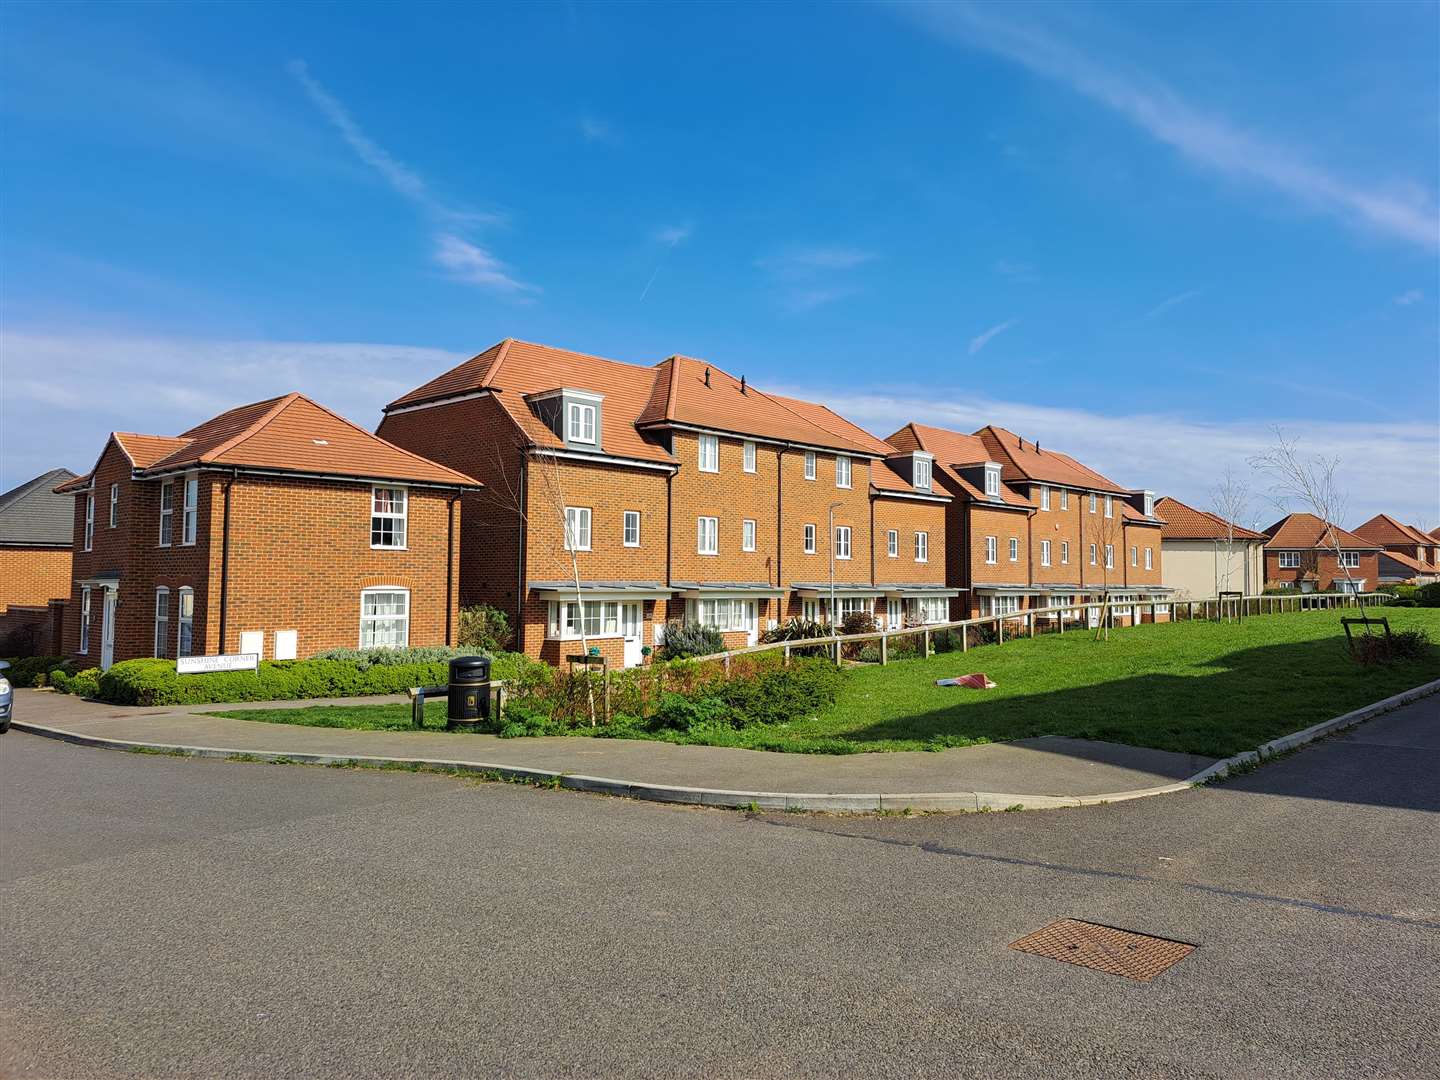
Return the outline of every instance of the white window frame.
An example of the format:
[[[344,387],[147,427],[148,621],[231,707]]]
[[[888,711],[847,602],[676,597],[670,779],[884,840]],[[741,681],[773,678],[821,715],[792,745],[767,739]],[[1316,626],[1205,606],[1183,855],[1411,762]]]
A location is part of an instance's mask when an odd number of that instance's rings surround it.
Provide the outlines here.
[[[982,597],[982,615],[986,616],[1015,614],[1020,611],[1021,596],[1013,594],[997,594]]]
[[[719,436],[712,434],[700,433],[697,444],[697,467],[700,472],[711,473],[716,473],[720,472],[719,457]]]
[[[815,599],[805,599],[801,601],[802,617],[809,622],[818,622],[822,621],[820,617],[822,609],[822,605],[820,601]]]
[[[715,597],[692,600],[687,603],[687,619],[699,625],[706,626],[722,632],[751,632],[757,627],[757,603],[754,599]]]
[[[563,543],[565,551],[590,551],[592,538],[592,507],[566,506]]]
[[[712,516],[698,516],[697,521],[697,554],[716,557],[719,553],[718,546],[718,517]]]
[[[892,558],[898,557],[898,530],[894,529],[887,530],[887,557]]]
[[[194,589],[188,585],[178,589],[175,619],[176,623],[177,644],[176,653],[177,658],[193,655],[194,643],[193,623],[194,619]]]
[[[743,471],[747,473],[755,473],[757,470],[757,444],[751,440],[746,440],[743,444],[742,456],[743,460]]]
[[[1047,539],[1041,541],[1040,548],[1040,565],[1044,567],[1051,567],[1051,541]]]
[[[874,599],[866,597],[839,597],[836,602],[838,610],[838,622],[843,623],[845,619],[854,614],[873,614]]]
[[[806,554],[816,554],[816,542],[817,528],[815,524],[808,523],[803,526],[803,552]]]
[[[371,549],[406,550],[408,543],[408,493],[405,488],[392,486],[373,486],[371,490],[372,502],[370,520]],[[381,499],[387,500],[388,509],[381,509]],[[388,523],[389,543],[384,539],[386,531],[385,523]],[[377,525],[380,526],[381,541],[377,542]]]
[[[360,595],[359,648],[408,648],[409,639],[408,635],[411,611],[411,594],[408,588],[397,586],[375,586],[362,589]],[[396,594],[404,597],[404,615],[386,614],[366,615],[365,610],[365,598],[373,594]],[[377,643],[374,639],[374,628],[377,623],[394,621],[398,619],[403,620],[402,641]],[[371,628],[372,636],[370,644],[366,645],[366,633],[367,623]]]
[[[1114,546],[1111,544],[1105,544],[1105,569],[1114,569]]]
[[[112,529],[116,528],[118,524],[119,494],[119,483],[111,483],[110,489],[108,528]]]
[[[1041,485],[1039,489],[1040,495],[1040,509],[1048,512],[1051,508],[1050,488],[1045,485]]]
[[[848,455],[836,455],[835,460],[835,480],[837,488],[848,489],[852,488],[853,474],[852,461]]]
[[[1146,571],[1154,569],[1153,560],[1153,548],[1147,546],[1144,550],[1145,556],[1144,561]]]
[[[158,586],[155,590],[153,648],[153,657],[166,658],[168,654],[168,648],[170,616],[170,590],[164,586]]]
[[[916,457],[914,461],[913,476],[913,486],[918,489],[928,491],[933,489],[933,467],[931,459]]]
[[[1139,563],[1138,556],[1138,545],[1131,545],[1130,552],[1130,564],[1132,568],[1138,568]]]
[[[174,483],[168,480],[161,483],[160,488],[160,501],[158,547],[170,547],[173,540],[174,500]]]
[[[998,538],[995,536],[985,536],[985,562],[992,565],[997,563],[998,557]]]
[[[1089,565],[1095,566],[1098,565],[1098,559],[1097,546],[1094,542],[1089,545]]]
[[[1104,497],[1104,517],[1108,519],[1113,517],[1113,497],[1107,493]]]
[[[754,552],[756,549],[756,521],[753,519],[742,519],[742,551],[749,552]]]
[[[183,481],[181,510],[182,524],[182,546],[194,546],[197,538],[198,508],[198,476],[185,476]]]
[[[1069,499],[1068,498],[1068,489],[1062,488],[1059,491],[1059,508],[1063,511],[1068,510]]]
[[[925,624],[934,624],[948,621],[948,599],[944,597],[921,597],[915,599],[915,605],[918,610],[918,616],[920,621]]]
[[[597,444],[597,405],[581,402],[569,402],[567,408],[567,441],[592,445]]]
[[[91,551],[93,547],[94,525],[94,491],[86,494],[83,542],[83,550],[87,552]]]
[[[1019,562],[1019,538],[1015,537],[1010,537],[1008,545],[1008,562]]]
[[[917,531],[915,534],[915,561],[918,563],[924,563],[928,562],[928,531]]]
[[[1089,513],[1094,514],[1098,512],[1098,496],[1094,491],[1089,494]]]
[[[585,639],[592,640],[624,636],[625,608],[631,605],[639,606],[639,602],[592,599],[553,601],[549,604],[548,638],[563,640],[577,640],[581,638],[581,627],[583,622]]]
[[[86,656],[89,652],[89,645],[92,599],[92,590],[90,586],[82,586],[81,591],[79,643],[78,652]]]
[[[1357,551],[1342,550],[1339,554],[1339,564],[1342,568],[1353,569],[1358,569],[1361,564],[1361,552]]]
[[[641,515],[639,511],[628,510],[623,512],[622,519],[622,546],[634,548],[639,547],[641,543]]]
[[[806,481],[815,481],[817,478],[817,457],[815,451],[804,451],[804,467],[803,476]]]
[[[986,466],[984,472],[984,491],[986,496],[997,497],[1000,493],[1000,471],[999,467]]]
[[[852,531],[850,526],[838,525],[834,527],[833,546],[835,560],[850,560],[852,556]]]
[[[1277,560],[1279,569],[1298,569],[1301,565],[1301,552],[1297,550],[1290,551],[1286,550],[1277,551]]]
[[[1061,565],[1068,565],[1069,561],[1069,541],[1061,541],[1060,556]]]

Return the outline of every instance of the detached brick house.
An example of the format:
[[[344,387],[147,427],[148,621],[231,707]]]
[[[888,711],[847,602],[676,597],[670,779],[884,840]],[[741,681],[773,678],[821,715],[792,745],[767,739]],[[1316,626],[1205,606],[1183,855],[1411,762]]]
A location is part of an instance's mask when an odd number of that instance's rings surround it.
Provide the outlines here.
[[[1378,514],[1354,530],[1353,534],[1382,548],[1378,558],[1377,582],[1386,584],[1395,583],[1426,584],[1440,579],[1440,543],[1416,527],[1404,524],[1386,514]]]
[[[1162,583],[1161,519],[1156,514],[1152,492],[1123,488],[1069,456],[1026,440],[1005,429],[989,425],[970,435],[911,422],[885,440],[898,449],[932,454],[939,485],[954,497],[946,516],[949,547],[946,582],[964,594],[956,617],[974,617],[1111,599],[1118,624],[1149,616],[1134,604],[1167,598],[1171,590]],[[1168,618],[1168,604],[1156,609],[1156,618]]]
[[[1304,592],[1372,591],[1378,583],[1380,546],[1308,513],[1291,513],[1265,530],[1268,539],[1265,546],[1265,583],[1271,587],[1294,588]]]
[[[555,663],[576,650],[581,631],[615,665],[634,666],[670,620],[696,622],[720,629],[728,648],[753,643],[764,629],[794,615],[822,619],[869,611],[891,622],[943,621],[954,589],[945,582],[945,509],[950,497],[933,484],[929,454],[900,452],[819,405],[765,393],[703,361],[676,355],[648,367],[507,339],[389,404],[379,430],[383,437],[484,481],[485,490],[467,496],[462,546],[461,602],[491,604],[514,615],[519,649]]]
[[[101,667],[138,657],[254,652],[267,659],[296,659],[337,647],[451,644],[455,635],[461,495],[479,487],[473,479],[386,442],[298,393],[234,408],[176,437],[122,433],[111,434],[91,472],[56,488],[73,496],[74,555],[65,651],[79,661]]]
[[[55,487],[74,478],[75,473],[59,467],[34,478],[0,495],[0,611],[12,605],[45,605],[49,600],[66,597],[70,594],[72,530],[72,500],[53,491]]]

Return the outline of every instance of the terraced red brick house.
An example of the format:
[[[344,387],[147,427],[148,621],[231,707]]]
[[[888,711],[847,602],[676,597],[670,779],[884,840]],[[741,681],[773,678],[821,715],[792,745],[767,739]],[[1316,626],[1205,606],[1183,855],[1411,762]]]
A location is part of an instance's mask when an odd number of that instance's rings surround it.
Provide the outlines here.
[[[1381,546],[1324,521],[1316,515],[1301,512],[1289,514],[1264,530],[1268,538],[1265,547],[1265,580],[1267,587],[1293,588],[1305,592],[1364,592],[1373,590],[1378,583]]]
[[[1153,492],[1124,488],[1065,454],[1041,446],[1002,428],[988,425],[970,435],[911,422],[885,440],[898,449],[932,454],[939,483],[954,498],[947,513],[950,557],[947,564],[947,584],[962,591],[956,617],[974,617],[1110,599],[1120,624],[1149,616],[1149,601],[1162,601],[1155,617],[1167,619],[1169,590],[1162,582],[1161,520],[1155,512]]]
[[[821,406],[769,394],[701,360],[676,355],[651,365],[627,363],[508,338],[387,405],[379,433],[387,439],[484,481],[484,490],[467,496],[462,546],[461,602],[491,604],[514,615],[519,649],[555,663],[577,652],[581,633],[615,665],[638,665],[670,620],[697,622],[720,629],[728,648],[753,643],[766,628],[791,616],[828,617],[838,618],[863,610],[897,621],[943,618],[942,606],[956,592],[945,583],[944,511],[950,497],[932,484],[928,455],[901,453]]]
[[[103,668],[130,658],[254,652],[266,659],[297,659],[337,647],[450,644],[454,639],[458,578],[461,494],[479,488],[472,478],[388,443],[301,395],[293,394],[234,408],[175,437],[113,432],[90,472],[55,488],[74,497],[72,581],[64,651],[82,663]]]
[[[1378,514],[1353,530],[1354,535],[1381,546],[1378,562],[1377,581],[1383,584],[1401,583],[1426,584],[1440,579],[1440,543],[1417,527],[1404,524],[1387,514]]]

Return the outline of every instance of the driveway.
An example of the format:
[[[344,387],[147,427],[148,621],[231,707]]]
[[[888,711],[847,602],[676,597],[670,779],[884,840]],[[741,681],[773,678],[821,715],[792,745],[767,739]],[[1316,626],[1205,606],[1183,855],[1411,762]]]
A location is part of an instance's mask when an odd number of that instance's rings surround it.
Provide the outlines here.
[[[0,740],[0,926],[0,1074],[40,1076],[856,1075],[899,1076],[1431,1076],[1440,1074],[1440,996],[1433,991],[1440,955],[1440,699],[1433,697],[1225,784],[1157,799],[1064,811],[865,819],[691,809],[440,777],[143,756],[69,746],[14,732]],[[1194,942],[1199,948],[1152,982],[1140,983],[1010,950],[1009,942],[1067,916]]]

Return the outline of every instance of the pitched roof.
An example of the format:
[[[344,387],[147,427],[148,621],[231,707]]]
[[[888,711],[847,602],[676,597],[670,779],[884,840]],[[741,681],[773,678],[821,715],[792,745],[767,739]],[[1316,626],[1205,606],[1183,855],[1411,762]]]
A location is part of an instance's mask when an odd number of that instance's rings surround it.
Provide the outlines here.
[[[1269,539],[1265,546],[1270,549],[1309,549],[1331,546],[1326,523],[1316,515],[1304,512],[1291,513],[1264,530]],[[1373,550],[1379,546],[1336,526],[1328,526],[1333,528],[1341,549]]]
[[[1264,541],[1268,538],[1263,534],[1236,524],[1232,525],[1218,515],[1189,506],[1169,496],[1158,499],[1156,505],[1157,514],[1167,522],[1162,529],[1162,539],[1186,540],[1197,539],[1225,539],[1233,526],[1233,534],[1236,540]]]
[[[1019,435],[994,425],[987,425],[974,434],[984,444],[991,459],[1002,463],[1002,478],[1009,480],[1020,478],[1063,486],[1125,494],[1129,491],[1064,453],[1045,449],[1035,442],[1026,443]]]
[[[923,447],[913,446],[902,450],[862,429],[824,405],[787,397],[775,396],[777,400],[809,420],[841,437],[884,457],[883,461],[876,461],[871,468],[871,486],[878,491],[930,495],[948,500],[950,496],[941,488],[917,489],[902,470],[898,459],[908,456],[911,451]]]
[[[1413,557],[1400,552],[1388,551],[1381,551],[1381,557],[1392,560],[1407,568],[1412,570],[1419,574],[1433,575],[1440,572],[1437,567],[1420,561]]]
[[[163,458],[186,444],[185,438],[160,436],[125,432],[112,432],[100,454],[103,459],[106,448],[113,442],[121,451],[135,469],[144,468]],[[58,493],[71,493],[85,489],[90,485],[95,470],[93,466],[91,471],[60,484],[54,489]]]
[[[982,503],[995,503],[959,471],[960,467],[980,464],[991,460],[988,448],[978,437],[945,429],[910,423],[885,440],[901,450],[919,449],[933,454],[937,470],[973,500]],[[1003,468],[999,502],[1003,505],[1033,510],[1032,502],[1004,481]]]
[[[1414,527],[1401,523],[1389,515],[1381,513],[1376,515],[1354,530],[1354,534],[1383,547],[1390,544],[1430,546],[1435,542],[1432,538]]]
[[[70,546],[73,542],[74,518],[74,500],[54,491],[57,486],[75,478],[75,474],[66,468],[55,468],[0,494],[0,544],[47,546]]]

